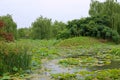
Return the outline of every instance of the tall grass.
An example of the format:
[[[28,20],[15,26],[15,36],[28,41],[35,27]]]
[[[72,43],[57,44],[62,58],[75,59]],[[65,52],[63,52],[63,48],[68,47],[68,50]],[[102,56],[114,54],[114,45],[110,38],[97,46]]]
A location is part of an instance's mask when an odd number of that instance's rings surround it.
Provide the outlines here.
[[[0,42],[0,75],[2,75],[2,74],[7,72],[11,73],[18,72],[22,70],[28,69],[30,64],[31,59],[31,55],[29,53],[29,47],[25,45],[21,44],[11,43]]]

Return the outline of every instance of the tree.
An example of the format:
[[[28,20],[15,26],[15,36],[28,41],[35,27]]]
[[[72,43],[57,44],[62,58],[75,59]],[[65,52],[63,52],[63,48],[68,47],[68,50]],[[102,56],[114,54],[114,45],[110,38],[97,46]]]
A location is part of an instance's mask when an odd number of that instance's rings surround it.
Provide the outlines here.
[[[41,16],[40,17],[36,19],[37,20],[32,23],[32,29],[31,27],[32,31],[32,38],[35,39],[50,39],[52,35],[52,28],[51,23],[52,25],[51,19],[45,18]]]
[[[13,21],[12,16],[8,14],[9,15],[4,16],[0,16],[0,20],[2,23],[0,23],[0,25],[2,25],[1,32],[2,30],[1,35],[7,40],[12,40],[17,38],[17,26],[15,22]],[[3,26],[2,22],[3,23],[5,24]]]
[[[119,19],[120,15],[120,4],[116,1],[118,0],[107,0],[104,2],[100,2],[95,0],[91,0],[90,8],[89,13],[92,17],[95,16],[107,16],[110,22],[107,26],[118,32],[119,32],[120,35],[120,17]]]
[[[30,33],[31,35],[30,30],[30,28],[20,28],[17,30],[18,34],[18,38],[26,38],[24,39],[30,38]]]
[[[93,17],[89,17],[80,19],[76,19],[68,22],[67,26],[67,30],[65,30],[61,33],[60,33],[58,38],[62,38],[63,39],[71,37],[82,36],[89,36],[99,38],[110,40],[116,42],[114,43],[118,43],[120,42],[119,38],[120,40],[120,37],[117,31],[116,31],[112,29],[107,26],[109,22],[108,18],[105,16],[99,17],[101,16],[91,16]],[[67,36],[69,37],[66,37]]]
[[[53,30],[52,28],[52,35],[55,39],[59,33],[65,29],[66,29],[66,24],[62,22],[55,21],[52,26]]]

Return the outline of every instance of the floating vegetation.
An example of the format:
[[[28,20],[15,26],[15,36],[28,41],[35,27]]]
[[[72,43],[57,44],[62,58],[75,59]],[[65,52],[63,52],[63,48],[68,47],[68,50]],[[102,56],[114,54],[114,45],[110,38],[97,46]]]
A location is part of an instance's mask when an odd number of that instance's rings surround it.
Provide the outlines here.
[[[102,70],[98,71],[100,70],[96,71],[91,71],[93,72],[85,71],[81,71],[76,73],[68,74],[70,73],[56,74],[52,74],[51,76],[56,80],[119,80],[120,78],[120,69],[109,69],[107,70]]]

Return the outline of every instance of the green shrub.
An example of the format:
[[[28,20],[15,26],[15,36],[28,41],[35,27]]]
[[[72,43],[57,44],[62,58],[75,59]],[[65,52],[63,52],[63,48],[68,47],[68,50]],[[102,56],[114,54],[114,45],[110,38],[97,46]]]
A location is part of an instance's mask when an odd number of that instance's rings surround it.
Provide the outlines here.
[[[18,72],[22,70],[28,69],[30,64],[31,58],[30,54],[28,53],[29,49],[29,47],[21,44],[11,43],[0,42],[0,75],[2,75],[2,74],[7,72],[12,73]]]
[[[112,31],[112,40],[117,43],[119,43],[120,41],[120,34],[119,36],[118,32],[114,31]]]
[[[64,31],[59,32],[58,36],[57,34],[57,39],[66,39],[70,37],[70,32],[69,31],[65,29]]]

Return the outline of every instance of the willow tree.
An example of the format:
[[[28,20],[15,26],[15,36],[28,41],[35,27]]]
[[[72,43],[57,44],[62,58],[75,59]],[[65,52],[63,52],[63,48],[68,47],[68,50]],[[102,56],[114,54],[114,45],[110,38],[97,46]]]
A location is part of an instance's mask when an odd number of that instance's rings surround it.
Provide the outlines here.
[[[119,32],[120,34],[120,4],[116,1],[118,0],[107,0],[104,2],[100,2],[96,0],[91,0],[90,8],[89,12],[90,16],[108,16],[108,17],[110,20],[110,24],[107,26]]]
[[[51,23],[52,25],[51,19],[45,18],[41,16],[35,20],[32,24],[32,29],[31,27],[32,31],[32,38],[35,39],[47,39],[51,38],[52,32],[52,28]]]

